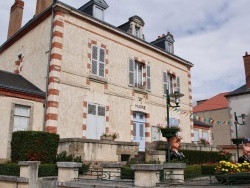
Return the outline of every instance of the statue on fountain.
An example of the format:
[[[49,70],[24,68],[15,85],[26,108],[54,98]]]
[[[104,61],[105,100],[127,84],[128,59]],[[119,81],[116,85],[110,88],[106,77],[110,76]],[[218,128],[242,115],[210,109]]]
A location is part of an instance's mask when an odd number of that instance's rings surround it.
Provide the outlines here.
[[[181,138],[179,136],[175,136],[169,139],[169,143],[171,148],[170,153],[170,160],[174,160],[181,161],[185,158],[184,154],[181,152],[179,152],[180,147],[181,149],[181,143],[180,145]]]

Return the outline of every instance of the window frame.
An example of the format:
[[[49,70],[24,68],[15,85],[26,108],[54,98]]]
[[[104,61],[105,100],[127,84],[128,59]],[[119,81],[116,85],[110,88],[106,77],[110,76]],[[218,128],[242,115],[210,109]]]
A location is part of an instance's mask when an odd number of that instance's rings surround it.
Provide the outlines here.
[[[165,97],[166,95],[166,89],[168,89],[169,93],[169,94],[173,94],[175,90],[174,84],[175,78],[174,80],[175,76],[174,75],[167,72],[163,72],[163,91]]]

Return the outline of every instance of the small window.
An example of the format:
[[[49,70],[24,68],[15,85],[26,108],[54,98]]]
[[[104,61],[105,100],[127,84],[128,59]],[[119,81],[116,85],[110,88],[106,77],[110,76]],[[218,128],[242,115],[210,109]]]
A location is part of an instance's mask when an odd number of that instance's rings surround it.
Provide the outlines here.
[[[22,131],[27,130],[29,129],[30,113],[30,108],[31,108],[30,106],[18,105],[16,104],[14,108],[14,119],[13,132],[16,131]]]

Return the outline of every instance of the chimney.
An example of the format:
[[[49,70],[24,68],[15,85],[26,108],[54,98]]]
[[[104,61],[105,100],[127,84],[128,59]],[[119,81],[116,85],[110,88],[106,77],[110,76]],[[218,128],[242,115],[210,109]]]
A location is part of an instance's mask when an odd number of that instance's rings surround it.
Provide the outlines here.
[[[12,36],[21,28],[23,12],[24,4],[25,3],[21,0],[15,0],[15,3],[12,5],[10,13],[9,26],[8,30],[8,34],[7,38],[9,39]]]
[[[34,15],[37,15],[41,13],[43,11],[53,3],[53,0],[37,0],[36,9],[36,14]]]
[[[245,75],[246,81],[246,85],[247,89],[250,89],[250,56],[246,51],[245,56],[243,56],[244,61]]]

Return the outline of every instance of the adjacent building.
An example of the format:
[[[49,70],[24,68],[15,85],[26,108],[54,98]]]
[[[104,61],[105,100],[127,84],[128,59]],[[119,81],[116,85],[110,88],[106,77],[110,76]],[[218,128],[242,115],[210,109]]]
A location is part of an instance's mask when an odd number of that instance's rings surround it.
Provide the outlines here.
[[[201,130],[202,129],[194,127],[194,141],[199,141],[201,138],[205,139],[210,143],[214,145],[224,145],[231,144],[231,125],[232,124],[228,123],[231,118],[230,113],[230,108],[229,110],[228,102],[225,96],[228,93],[220,93],[209,99],[200,101],[197,101],[197,105],[193,109],[194,114],[196,117],[197,115],[199,120],[208,125],[212,125],[212,129],[210,132],[207,126]]]
[[[78,9],[63,3],[50,0],[37,0],[37,7],[36,14],[22,29],[12,17],[17,15],[21,16],[24,5],[23,0],[15,0],[14,4],[11,9],[10,28],[16,28],[9,33],[7,41],[0,46],[0,69],[16,74],[32,83],[45,94],[43,106],[44,110],[35,108],[29,115],[29,119],[44,119],[29,122],[29,126],[24,126],[23,130],[41,130],[59,134],[61,138],[74,138],[99,140],[102,133],[106,132],[119,133],[118,141],[139,142],[139,151],[145,151],[145,145],[160,138],[157,129],[157,124],[166,124],[166,88],[172,93],[179,91],[185,95],[181,98],[180,109],[184,112],[192,112],[191,68],[193,64],[174,54],[174,36],[168,32],[160,36],[153,42],[145,41],[143,26],[145,25],[143,19],[136,15],[129,18],[127,22],[117,27],[105,22],[104,13],[108,6],[104,0],[92,0]],[[182,127],[183,142],[191,143],[194,138],[192,118],[177,111],[171,110],[170,115],[171,122]],[[11,122],[7,118],[1,127],[5,127],[4,131],[15,131]],[[29,108],[33,105],[28,103],[22,103],[22,108]],[[9,99],[5,106],[12,106],[16,103]],[[2,132],[4,138],[10,141],[10,136]],[[11,113],[10,110],[4,113]]]

